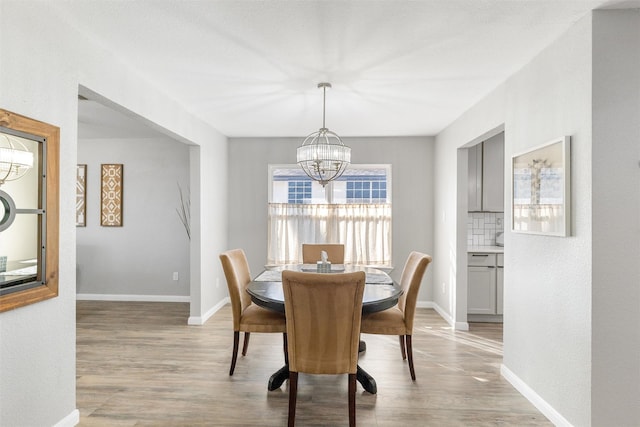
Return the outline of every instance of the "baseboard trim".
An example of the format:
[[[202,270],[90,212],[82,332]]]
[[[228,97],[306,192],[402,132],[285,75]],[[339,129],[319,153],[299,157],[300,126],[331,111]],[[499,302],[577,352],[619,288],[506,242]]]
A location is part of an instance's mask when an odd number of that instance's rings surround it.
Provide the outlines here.
[[[467,317],[468,322],[472,322],[493,323],[503,323],[503,315],[496,315],[476,314],[468,314]]]
[[[431,304],[435,310],[450,326],[454,328],[454,330],[467,331],[469,330],[469,326],[468,322],[455,322],[452,316],[448,314],[445,310],[436,303],[432,302]]]
[[[500,371],[502,376],[521,394],[530,402],[545,416],[557,427],[573,427],[573,425],[567,420],[547,402],[522,380],[508,368],[503,364],[501,364]]]
[[[467,322],[455,322],[455,325],[453,326],[455,330],[465,331],[469,331],[469,323]]]
[[[74,409],[71,413],[55,424],[54,425],[53,427],[71,427],[75,426],[79,423],[80,415],[79,411],[78,409]]]
[[[202,316],[190,316],[188,320],[188,325],[192,325],[199,326],[204,325],[211,316],[212,316],[219,310],[227,304],[230,303],[230,298],[226,297],[213,307],[209,310]]]
[[[139,302],[190,302],[190,296],[164,295],[152,295],[106,294],[76,294],[76,300],[97,301],[116,301]]]

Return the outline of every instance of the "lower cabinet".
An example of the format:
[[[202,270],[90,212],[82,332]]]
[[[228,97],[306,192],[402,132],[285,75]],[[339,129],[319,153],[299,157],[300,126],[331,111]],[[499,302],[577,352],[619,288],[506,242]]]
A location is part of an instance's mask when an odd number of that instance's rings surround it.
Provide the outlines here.
[[[468,289],[467,314],[484,314],[491,315],[502,314],[503,298],[503,254],[476,253],[468,253]]]

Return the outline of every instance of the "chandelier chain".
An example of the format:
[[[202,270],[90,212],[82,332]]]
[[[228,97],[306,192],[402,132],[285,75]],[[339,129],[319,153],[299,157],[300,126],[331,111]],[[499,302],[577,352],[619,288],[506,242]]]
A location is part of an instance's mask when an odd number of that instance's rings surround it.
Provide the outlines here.
[[[326,86],[323,86],[323,122],[322,128],[325,129],[326,129],[325,119],[326,115]]]

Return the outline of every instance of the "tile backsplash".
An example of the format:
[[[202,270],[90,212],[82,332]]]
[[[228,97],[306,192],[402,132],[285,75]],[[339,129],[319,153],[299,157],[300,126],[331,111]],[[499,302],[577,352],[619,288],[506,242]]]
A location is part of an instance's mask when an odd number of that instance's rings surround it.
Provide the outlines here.
[[[482,212],[468,212],[467,229],[467,242],[468,246],[490,246],[496,244],[496,234],[503,231],[504,213]]]

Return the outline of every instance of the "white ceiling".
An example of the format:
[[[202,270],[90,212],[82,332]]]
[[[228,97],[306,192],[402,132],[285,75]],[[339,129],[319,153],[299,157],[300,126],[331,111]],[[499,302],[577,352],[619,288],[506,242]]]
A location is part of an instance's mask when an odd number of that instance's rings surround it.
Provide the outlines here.
[[[326,125],[342,136],[435,135],[526,63],[592,9],[607,7],[640,7],[640,0],[559,0],[287,1],[222,0],[213,1],[148,0],[106,1],[70,0],[54,4],[58,13],[90,37],[133,67],[191,112],[228,136],[305,136],[322,125],[322,91],[315,86],[326,80],[334,86],[327,91]],[[98,132],[87,127],[92,122],[103,128],[105,124],[81,111],[81,132]]]

